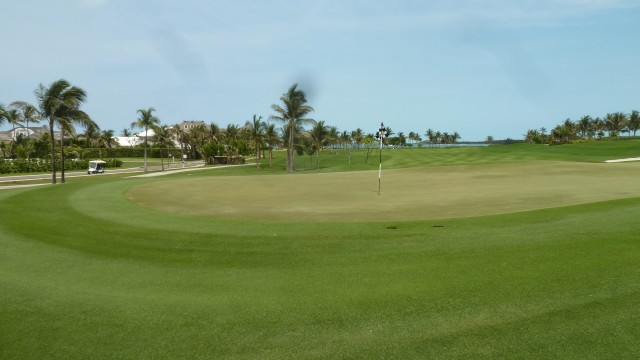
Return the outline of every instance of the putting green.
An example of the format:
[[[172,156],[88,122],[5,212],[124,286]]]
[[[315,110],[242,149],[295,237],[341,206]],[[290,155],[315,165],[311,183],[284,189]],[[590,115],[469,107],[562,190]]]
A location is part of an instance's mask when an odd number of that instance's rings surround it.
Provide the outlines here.
[[[127,198],[141,205],[165,211],[184,214],[245,219],[327,221],[413,220],[463,217],[513,212],[633,197],[640,195],[640,163],[603,164],[598,163],[550,162],[527,162],[527,163],[493,164],[383,170],[381,195],[378,195],[378,171],[311,174],[291,174],[260,176],[237,176],[221,177],[197,176],[172,180],[164,179],[132,188],[127,194]]]

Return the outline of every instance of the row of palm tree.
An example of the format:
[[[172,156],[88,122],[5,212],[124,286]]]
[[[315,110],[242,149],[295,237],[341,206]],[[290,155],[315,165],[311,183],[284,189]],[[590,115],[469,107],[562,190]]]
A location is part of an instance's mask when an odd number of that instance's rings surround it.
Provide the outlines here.
[[[427,140],[430,145],[448,145],[455,144],[462,137],[456,132],[451,133],[445,132],[436,131],[429,129],[424,133],[428,140]]]
[[[74,125],[91,126],[98,127],[89,116],[79,108],[86,101],[86,93],[82,88],[72,85],[64,79],[60,79],[47,86],[40,84],[34,92],[37,104],[35,105],[25,101],[14,101],[7,110],[4,106],[0,109],[3,119],[15,127],[23,124],[36,123],[43,120],[48,123],[52,171],[52,183],[56,184],[56,142],[54,131],[56,127],[60,129],[61,183],[65,183],[64,165],[65,161],[64,142],[65,134],[73,132]]]
[[[115,145],[113,130],[104,130],[100,132],[99,126],[91,119],[89,115],[80,109],[86,98],[86,91],[79,87],[72,85],[64,79],[60,79],[47,86],[40,84],[34,92],[37,106],[25,101],[13,101],[8,109],[0,105],[0,124],[5,121],[15,127],[37,123],[44,120],[48,124],[52,173],[51,183],[56,184],[57,178],[55,128],[60,129],[60,157],[61,161],[60,174],[60,182],[65,183],[65,137],[70,136],[75,136],[75,126],[81,126],[85,128],[85,139],[87,146],[103,145],[110,148]],[[153,107],[146,110],[138,110],[139,118],[131,125],[145,128],[145,134],[150,126],[158,124],[159,120],[153,115]],[[147,138],[146,135],[144,144],[145,152],[145,159],[144,168],[147,172]],[[166,144],[165,140],[160,137],[162,132],[155,143]]]
[[[586,139],[610,137],[615,138],[624,133],[635,136],[640,127],[640,112],[633,110],[628,114],[621,112],[608,113],[606,116],[593,118],[587,114],[576,121],[568,119],[556,126],[548,134],[545,128],[528,130],[524,137],[526,142],[532,143],[549,144],[560,144],[569,143],[578,139]]]
[[[202,124],[188,130],[161,125],[153,107],[137,110],[138,117],[130,127],[143,129],[145,134],[142,145],[144,149],[144,171],[148,170],[148,149],[150,142],[159,149],[171,149],[176,142],[183,153],[190,153],[193,158],[209,158],[222,154],[231,157],[253,153],[258,168],[267,148],[270,167],[274,148],[283,147],[286,152],[286,168],[289,173],[295,171],[295,156],[305,154],[316,156],[316,166],[319,167],[320,153],[325,148],[346,148],[351,156],[352,149],[360,149],[363,145],[369,147],[375,143],[373,134],[367,134],[361,129],[339,132],[337,127],[327,125],[325,121],[317,121],[308,117],[315,110],[308,102],[305,92],[294,83],[280,98],[280,103],[272,105],[273,114],[268,119],[281,124],[281,128],[257,115],[242,126],[230,124],[224,129],[213,123],[209,125]],[[52,183],[56,183],[55,146],[54,128],[60,129],[60,154],[62,161],[61,182],[64,182],[64,138],[78,138],[74,126],[84,126],[84,147],[116,147],[113,130],[103,130],[80,108],[86,99],[86,91],[62,79],[45,87],[41,83],[35,92],[37,102],[35,106],[23,101],[12,102],[9,108],[0,107],[0,123],[7,121],[15,127],[46,120],[48,125],[51,148],[50,154],[53,165],[52,174]],[[390,136],[384,141],[388,144],[401,146],[422,141],[419,133],[411,132],[406,136],[400,131],[395,137],[392,129],[387,129]],[[429,129],[426,134],[431,144],[453,144],[461,137],[456,133],[451,134],[436,132]],[[164,170],[164,158],[166,150],[162,150],[160,154],[162,167]],[[121,135],[130,137],[133,133],[126,128]],[[148,136],[150,128],[154,130],[154,137]]]

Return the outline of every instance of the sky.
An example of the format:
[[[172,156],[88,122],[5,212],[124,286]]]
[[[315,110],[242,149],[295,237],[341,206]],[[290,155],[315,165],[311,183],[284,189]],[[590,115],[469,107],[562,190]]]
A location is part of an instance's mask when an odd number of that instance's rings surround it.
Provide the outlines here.
[[[274,113],[271,108],[294,82],[305,91],[315,119],[348,131],[358,128],[374,134],[381,122],[396,132],[424,134],[427,129],[460,134],[463,141],[483,140],[487,137],[521,139],[528,129],[551,128],[568,118],[576,120],[585,115],[602,116],[612,112],[640,110],[640,2],[633,0],[407,0],[403,1],[333,0],[283,1],[153,0],[3,0],[0,30],[3,54],[0,58],[0,103],[6,105],[18,100],[35,103],[34,89],[62,78],[87,91],[87,101],[82,107],[102,129],[110,129],[119,134],[138,118],[137,110],[153,107],[162,124],[172,125],[187,120],[200,120],[224,127],[228,124],[242,125],[255,114],[267,121]]]

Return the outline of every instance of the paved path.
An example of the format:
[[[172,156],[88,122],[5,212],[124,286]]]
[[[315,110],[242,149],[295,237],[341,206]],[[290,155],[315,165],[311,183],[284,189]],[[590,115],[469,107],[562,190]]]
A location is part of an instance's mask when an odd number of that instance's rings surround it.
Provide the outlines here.
[[[245,164],[233,165],[226,165],[211,167],[204,167],[202,164],[197,167],[192,167],[181,169],[173,169],[166,171],[159,171],[139,175],[129,176],[132,177],[151,177],[167,175],[177,173],[193,171],[201,170],[214,169],[218,169],[223,168],[241,166],[254,165],[256,164],[252,164],[246,163]]]
[[[173,164],[173,167],[167,168],[165,165],[165,171],[160,171],[162,166],[148,166],[148,173],[140,175],[134,175],[129,177],[147,177],[167,175],[177,173],[191,171],[223,168],[235,166],[250,165],[253,164],[231,165],[227,165],[211,167],[204,167],[204,161],[194,161],[186,163],[184,167],[180,164]],[[69,178],[89,176],[102,176],[114,174],[125,174],[130,173],[132,174],[144,172],[141,166],[136,168],[120,169],[109,169],[103,174],[86,174],[86,172],[65,172],[65,178]],[[50,173],[48,174],[20,175],[0,177],[0,183],[7,183],[19,181],[51,180],[52,177]],[[12,185],[0,186],[0,190],[27,187],[49,185],[49,183],[40,183],[38,184]],[[60,179],[60,174],[58,171],[56,179]]]

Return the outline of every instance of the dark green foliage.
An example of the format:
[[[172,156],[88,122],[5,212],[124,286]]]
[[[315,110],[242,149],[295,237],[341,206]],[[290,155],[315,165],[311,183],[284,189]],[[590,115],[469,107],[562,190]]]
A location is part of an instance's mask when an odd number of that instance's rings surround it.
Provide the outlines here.
[[[102,158],[136,158],[144,156],[144,147],[115,147],[113,148],[89,148],[84,150],[84,157],[97,159]],[[174,148],[148,148],[148,156],[152,158],[160,158],[161,153],[166,157],[168,153],[176,156],[180,154],[180,149]]]

